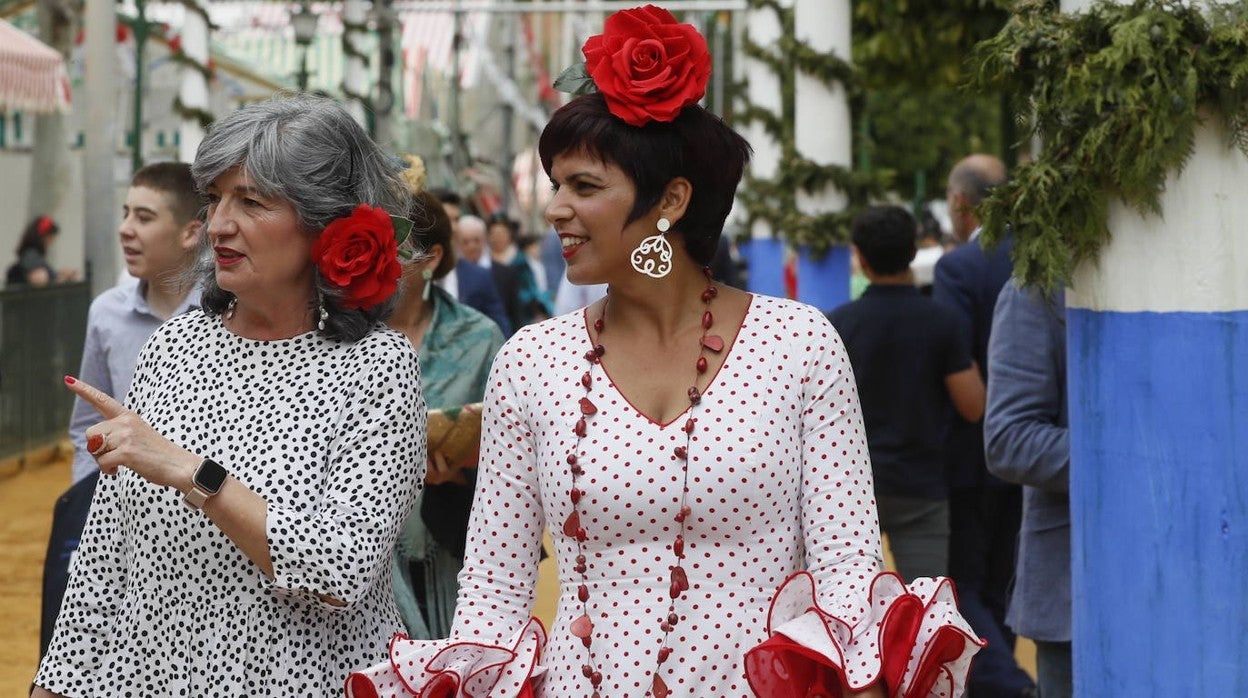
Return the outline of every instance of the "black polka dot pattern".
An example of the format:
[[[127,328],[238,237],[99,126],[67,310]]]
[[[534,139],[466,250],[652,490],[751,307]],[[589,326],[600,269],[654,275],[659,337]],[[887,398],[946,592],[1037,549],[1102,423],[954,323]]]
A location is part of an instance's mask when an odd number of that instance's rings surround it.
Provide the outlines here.
[[[266,526],[275,579],[270,581],[204,514],[186,509],[177,490],[151,485],[128,469],[100,480],[54,637],[35,682],[65,696],[144,696],[247,697],[339,696],[348,671],[385,659],[387,641],[402,625],[394,603],[388,559],[404,517],[412,508],[425,474],[425,406],[420,394],[416,353],[404,336],[380,326],[356,343],[338,343],[310,333],[282,341],[247,341],[226,331],[219,320],[194,311],[167,322],[142,351],[127,403],[167,438],[217,462],[268,502]],[[322,602],[318,594],[347,601],[343,609]]]
[[[752,696],[744,675],[743,654],[764,640],[769,600],[789,575],[808,566],[825,605],[859,617],[867,610],[869,584],[883,568],[867,448],[855,385],[843,346],[829,322],[813,308],[787,300],[755,296],[733,347],[701,398],[689,453],[690,515],[687,521],[685,566],[691,587],[676,603],[680,620],[670,639],[674,652],[664,665],[664,679],[675,695],[726,698]],[[487,392],[481,467],[453,637],[503,643],[526,623],[533,600],[542,528],[548,528],[559,559],[561,599],[542,662],[546,670],[537,698],[583,698],[593,692],[582,671],[587,651],[568,625],[582,613],[576,595],[581,576],[573,572],[576,542],[562,533],[562,524],[571,511],[568,454],[574,447],[585,352],[592,347],[583,314],[573,314],[521,329],[496,358]],[[684,416],[658,425],[630,406],[597,365],[593,370],[592,400],[598,408],[579,450],[582,524],[589,536],[585,544],[595,666],[603,673],[602,696],[640,698],[648,693],[662,634],[658,624],[666,611],[683,471],[673,449],[685,445]]]

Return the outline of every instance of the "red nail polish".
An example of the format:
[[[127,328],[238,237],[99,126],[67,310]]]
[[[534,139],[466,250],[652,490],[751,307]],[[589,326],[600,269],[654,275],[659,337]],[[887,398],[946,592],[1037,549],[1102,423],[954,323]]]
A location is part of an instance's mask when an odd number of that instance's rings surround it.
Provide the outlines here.
[[[77,381],[72,376],[66,375],[64,378],[65,383],[69,385],[74,385]]]

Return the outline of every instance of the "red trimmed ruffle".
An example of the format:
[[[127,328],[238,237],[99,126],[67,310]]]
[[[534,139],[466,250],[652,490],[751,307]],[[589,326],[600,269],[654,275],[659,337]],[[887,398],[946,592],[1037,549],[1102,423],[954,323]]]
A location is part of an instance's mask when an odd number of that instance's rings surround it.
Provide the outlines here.
[[[841,618],[820,607],[816,598],[814,578],[806,571],[789,577],[773,599],[768,619],[769,639],[746,653],[745,666],[747,679],[756,696],[768,698],[840,698],[843,686],[856,693],[882,681],[890,698],[952,698],[962,694],[973,655],[986,644],[959,614],[953,582],[945,578],[918,578],[908,586],[893,572],[882,573],[871,583],[869,610],[858,618]]]
[[[349,676],[344,689],[347,698],[533,698],[533,685],[544,671],[538,663],[546,641],[546,631],[539,620],[534,618],[503,647],[469,641],[446,639],[427,641],[412,640],[400,633],[391,640],[388,660]]]

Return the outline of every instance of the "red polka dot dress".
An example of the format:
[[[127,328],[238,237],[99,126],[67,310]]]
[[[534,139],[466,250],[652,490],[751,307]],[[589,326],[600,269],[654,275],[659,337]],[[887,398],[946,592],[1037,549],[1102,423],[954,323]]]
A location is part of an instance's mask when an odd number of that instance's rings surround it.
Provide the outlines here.
[[[756,295],[735,342],[695,408],[699,422],[688,449],[690,515],[686,522],[686,567],[690,588],[675,605],[680,620],[670,640],[674,654],[664,663],[665,681],[676,696],[730,697],[751,695],[744,676],[743,654],[766,639],[765,624],[770,598],[789,575],[809,564],[827,597],[865,604],[867,586],[882,567],[868,455],[852,374],[838,337],[824,317],[805,305]],[[583,314],[572,314],[524,330],[499,353],[487,394],[480,481],[453,635],[506,638],[526,622],[532,604],[542,527],[548,527],[558,555],[563,594],[542,662],[547,672],[538,694],[547,698],[585,698],[592,690],[581,669],[588,657],[581,640],[570,635],[568,625],[581,612],[575,594],[581,578],[573,572],[576,544],[560,530],[572,507],[567,493],[573,482],[566,459],[578,443],[572,427],[578,419],[586,352],[593,347]],[[596,365],[591,398],[599,410],[580,445],[581,478],[589,592],[588,613],[594,622],[593,661],[603,674],[602,696],[641,697],[649,690],[661,642],[660,619],[667,615],[669,577],[684,470],[672,450],[685,445],[684,416],[660,425],[635,410]]]
[[[620,394],[599,362],[592,365],[588,391],[583,381],[592,344],[585,313],[574,313],[521,329],[497,355],[487,389],[480,470],[452,637],[437,644],[411,643],[392,652],[391,666],[376,667],[367,689],[351,695],[411,695],[393,687],[431,685],[434,665],[468,676],[481,668],[479,644],[515,649],[522,660],[530,646],[520,637],[534,601],[542,530],[549,531],[557,554],[561,589],[558,612],[539,662],[544,673],[535,684],[536,698],[588,698],[594,691],[585,666],[602,673],[598,689],[602,698],[650,697],[664,635],[659,623],[667,617],[685,472],[676,450],[687,446],[688,482],[683,537],[688,588],[673,604],[678,620],[665,642],[672,650],[658,671],[673,697],[742,698],[755,695],[746,676],[746,653],[768,639],[768,621],[778,589],[795,573],[807,569],[812,585],[797,616],[816,606],[841,620],[850,630],[829,641],[852,686],[869,686],[881,673],[878,620],[889,602],[873,609],[872,585],[883,569],[868,450],[852,372],[841,341],[824,316],[811,307],[783,299],[754,295],[742,326],[723,363],[691,410],[698,424],[690,436],[683,429],[690,412],[662,425],[645,417]],[[513,698],[511,675],[532,670],[518,659],[491,689],[455,694]],[[563,529],[573,509],[571,488],[584,492],[575,506],[587,537],[581,545]],[[586,394],[596,408],[581,438],[575,432]],[[790,612],[802,603],[801,584],[792,584],[782,611]],[[593,624],[589,650],[574,627],[584,614]],[[568,454],[574,454],[582,472],[573,479]],[[576,571],[578,554],[584,554],[585,577]],[[811,628],[840,627],[814,619]]]
[[[339,696],[348,671],[384,659],[386,643],[401,626],[389,573],[391,549],[423,483],[425,424],[416,353],[405,336],[380,326],[355,343],[335,342],[312,332],[284,340],[254,341],[231,334],[216,318],[195,310],[164,323],[142,351],[127,404],[158,431],[193,453],[214,459],[267,502],[265,525],[275,579],[268,578],[202,511],[190,511],[177,490],[152,484],[126,468],[100,480],[50,647],[35,682],[64,696],[179,696],[203,698]],[[346,608],[325,603],[320,595],[344,600]]]

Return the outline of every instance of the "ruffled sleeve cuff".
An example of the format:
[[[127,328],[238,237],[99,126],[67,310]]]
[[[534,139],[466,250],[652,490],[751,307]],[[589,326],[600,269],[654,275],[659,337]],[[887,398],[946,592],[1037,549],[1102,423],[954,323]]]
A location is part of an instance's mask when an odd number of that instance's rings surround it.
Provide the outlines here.
[[[415,641],[400,633],[391,640],[387,660],[363,671],[352,673],[347,680],[344,693],[350,698],[533,698],[533,685],[545,670],[538,664],[546,641],[546,632],[541,622],[534,618],[504,646],[454,639]]]
[[[791,576],[781,587],[772,602],[768,620],[769,639],[748,652],[745,659],[746,676],[754,694],[771,698],[832,698],[841,696],[841,686],[859,692],[882,681],[888,696],[904,698],[960,697],[973,656],[985,643],[959,614],[952,580],[945,578],[917,578],[909,587],[894,572],[879,574],[871,585],[868,610],[858,618],[838,616],[818,606],[813,577],[806,571]]]

